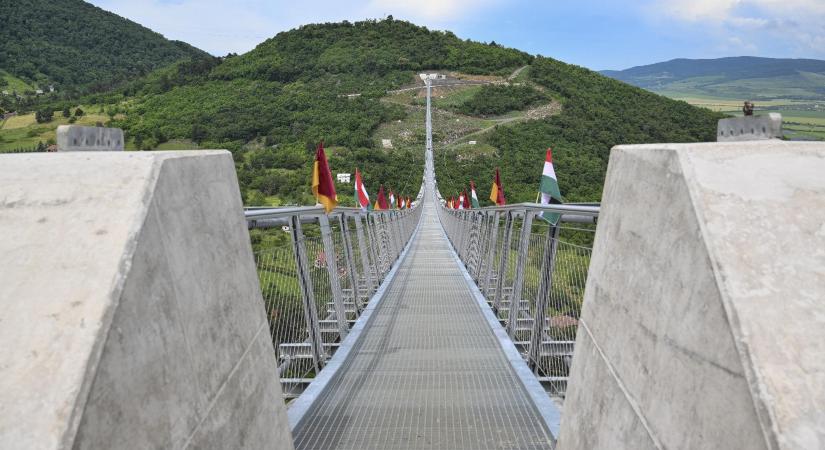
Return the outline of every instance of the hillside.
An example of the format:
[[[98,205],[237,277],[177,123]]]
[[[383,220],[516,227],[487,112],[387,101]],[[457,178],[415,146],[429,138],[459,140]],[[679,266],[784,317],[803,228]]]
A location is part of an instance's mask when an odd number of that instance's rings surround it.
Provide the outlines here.
[[[434,134],[439,182],[445,194],[456,193],[472,179],[477,183],[483,204],[493,168],[500,165],[509,202],[534,200],[545,147],[554,146],[561,190],[567,201],[598,201],[600,195],[610,147],[620,143],[714,140],[717,114],[661,97],[584,69],[495,45],[463,40],[448,32],[435,31],[392,19],[307,25],[275,36],[244,55],[221,58],[198,58],[168,66],[132,81],[119,90],[83,98],[82,110],[109,118],[108,125],[125,128],[130,149],[229,148],[235,156],[244,200],[248,204],[312,204],[308,183],[315,143],[324,139],[333,172],[352,172],[359,166],[371,194],[382,184],[403,195],[416,195],[423,165],[424,119],[422,90],[392,90],[422,85],[416,73],[435,70],[459,84],[435,89]],[[17,127],[14,136],[49,136],[40,124]],[[337,184],[341,203],[352,205],[352,184]],[[57,111],[78,106],[56,101],[50,108]],[[0,147],[15,148],[17,142],[10,136]],[[12,135],[3,128],[0,137]]]
[[[672,96],[762,100],[780,99],[807,100],[825,100],[825,61],[806,59],[782,59],[751,57],[730,57],[715,59],[679,59],[617,71],[602,71],[603,74],[639,87]]]
[[[38,86],[45,91],[52,84],[58,92],[103,91],[122,82],[185,58],[204,57],[205,53],[185,43],[167,40],[163,36],[135,23],[80,0],[16,0],[0,2],[0,15],[2,22],[0,29],[0,69],[30,85]]]

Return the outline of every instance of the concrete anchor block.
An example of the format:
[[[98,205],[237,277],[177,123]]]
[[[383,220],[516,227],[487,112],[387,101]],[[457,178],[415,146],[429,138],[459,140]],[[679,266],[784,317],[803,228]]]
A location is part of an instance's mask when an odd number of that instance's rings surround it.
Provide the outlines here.
[[[624,448],[643,449],[825,449],[825,238],[825,143],[767,141],[742,143],[658,144],[614,147],[611,154],[573,359],[558,446],[559,450]]]
[[[42,449],[189,448],[293,448],[277,374],[277,366],[266,319],[231,154],[225,151],[173,152],[36,153],[0,155],[0,349],[0,448]]]
[[[57,127],[56,140],[57,147],[59,152],[90,151],[124,151],[124,137],[123,130],[118,128],[93,127],[74,125],[61,125]]]
[[[766,140],[775,139],[781,139],[783,135],[782,126],[782,116],[778,113],[769,113],[768,115],[758,116],[746,116],[719,120],[717,130],[717,142],[750,141]]]

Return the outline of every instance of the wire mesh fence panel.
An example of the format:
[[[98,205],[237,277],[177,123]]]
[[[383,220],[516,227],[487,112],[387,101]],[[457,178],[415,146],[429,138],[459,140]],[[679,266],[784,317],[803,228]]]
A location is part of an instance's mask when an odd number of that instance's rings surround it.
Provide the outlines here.
[[[488,217],[477,238],[491,241],[479,247],[486,254],[479,260],[478,285],[490,305],[496,307],[499,318],[506,326],[508,333],[539,379],[551,395],[561,397],[565,396],[583,298],[595,229],[593,224],[576,224],[552,225],[537,215],[531,220],[525,220],[528,210],[500,212],[500,222],[496,223],[495,212],[478,212]],[[451,242],[468,268],[472,266],[473,253],[465,250],[471,247],[460,235],[471,232],[472,214],[461,215],[444,209],[438,212]]]
[[[270,334],[279,367],[279,377],[284,378],[304,378],[310,376],[315,369],[309,344],[309,336],[298,277],[296,262],[291,244],[282,247],[270,248],[255,255],[265,312],[269,325]],[[288,389],[292,389],[293,385],[284,385],[285,394],[289,395]]]

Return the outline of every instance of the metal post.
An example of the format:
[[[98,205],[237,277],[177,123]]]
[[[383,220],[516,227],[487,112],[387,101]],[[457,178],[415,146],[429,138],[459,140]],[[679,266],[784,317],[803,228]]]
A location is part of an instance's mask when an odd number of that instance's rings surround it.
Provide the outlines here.
[[[519,317],[521,312],[521,301],[525,266],[527,261],[531,231],[533,212],[525,210],[520,235],[516,269],[514,276],[513,291],[511,297],[508,318],[508,326],[507,330],[511,338],[515,338],[515,334]]]
[[[493,265],[497,248],[498,233],[500,218],[500,212],[496,211],[493,215],[492,222],[490,223],[489,230],[490,240],[487,246],[486,263],[485,274],[483,280],[483,285],[481,290],[489,301],[490,293],[490,286],[492,270]]]
[[[493,305],[494,311],[498,314],[501,307],[501,303],[503,295],[503,290],[506,277],[507,264],[509,257],[511,237],[512,233],[513,215],[513,211],[508,211],[505,216],[504,235],[501,246],[501,253],[499,261],[499,266],[497,276],[495,294]]]
[[[550,226],[545,243],[540,274],[540,285],[536,296],[534,320],[532,328],[528,353],[528,363],[534,370],[538,367],[543,338],[547,303],[551,290],[556,259],[560,226]]]
[[[376,287],[383,279],[380,269],[380,256],[377,248],[378,244],[374,222],[375,222],[375,218],[373,214],[368,213],[365,217],[365,222],[370,253],[372,262],[371,268],[377,280]]]
[[[349,328],[347,320],[346,312],[343,301],[343,294],[341,288],[337,267],[336,252],[328,218],[326,214],[319,216],[319,220],[326,259],[326,264],[333,300],[333,304],[339,331],[339,336],[342,341],[346,337]]]
[[[356,230],[356,234],[358,241],[359,250],[361,257],[361,263],[364,276],[368,287],[367,292],[368,297],[372,296],[378,284],[374,282],[374,275],[371,268],[370,260],[370,256],[367,249],[368,245],[365,239],[363,227],[361,220],[361,215],[356,215],[355,217]]]
[[[356,275],[356,266],[354,262],[353,249],[349,231],[348,216],[343,213],[339,216],[340,228],[342,233],[344,254],[347,267],[347,273],[352,290],[352,299],[356,314],[360,315],[361,309],[359,299],[360,301],[360,296],[359,281]]]
[[[314,297],[313,287],[308,267],[304,237],[299,216],[294,215],[289,217],[293,249],[293,253],[296,263],[296,270],[302,298],[304,313],[313,362],[316,372],[320,371],[326,360],[326,354],[318,320],[318,314]]]

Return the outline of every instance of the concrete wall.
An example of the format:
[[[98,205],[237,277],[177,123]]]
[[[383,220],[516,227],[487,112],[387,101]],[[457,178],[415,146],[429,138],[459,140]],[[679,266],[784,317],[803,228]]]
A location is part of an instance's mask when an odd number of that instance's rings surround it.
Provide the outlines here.
[[[781,139],[783,135],[782,126],[782,116],[778,113],[769,113],[768,115],[756,116],[747,116],[723,119],[718,121],[717,132],[717,142],[729,142],[758,140]]]
[[[825,448],[825,224],[825,144],[769,141],[748,143],[620,146],[612,150],[587,286],[558,449],[696,449]]]
[[[224,151],[131,153],[127,152],[0,155],[0,345],[4,352],[0,367],[0,448],[52,449],[61,448],[293,448],[281,392],[231,155]]]
[[[118,128],[92,127],[73,125],[61,125],[57,127],[56,137],[56,143],[59,151],[120,151],[124,150],[124,135],[122,130]]]

